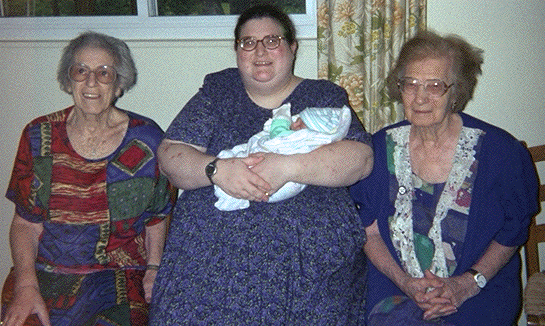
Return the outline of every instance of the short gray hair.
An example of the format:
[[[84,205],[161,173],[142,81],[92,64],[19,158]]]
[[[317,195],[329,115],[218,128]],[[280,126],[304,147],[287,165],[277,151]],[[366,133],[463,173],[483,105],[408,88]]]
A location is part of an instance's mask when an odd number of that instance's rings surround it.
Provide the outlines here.
[[[137,70],[129,48],[125,42],[113,37],[103,34],[89,31],[79,35],[78,37],[70,41],[68,45],[64,48],[58,68],[57,73],[57,79],[63,91],[70,93],[69,88],[71,82],[69,78],[69,69],[75,62],[75,57],[78,51],[87,48],[98,48],[107,51],[114,59],[114,67],[117,73],[117,77],[115,82],[117,87],[121,88],[121,96],[136,84],[137,76]]]

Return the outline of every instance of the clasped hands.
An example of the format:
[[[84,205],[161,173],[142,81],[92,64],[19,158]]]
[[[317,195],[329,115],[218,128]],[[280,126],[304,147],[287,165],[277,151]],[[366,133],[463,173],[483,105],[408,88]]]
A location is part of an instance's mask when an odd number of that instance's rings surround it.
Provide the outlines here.
[[[268,201],[270,195],[271,195],[283,186],[287,182],[291,180],[287,177],[290,164],[289,155],[284,155],[272,153],[254,153],[244,158],[231,158],[219,160],[217,164],[218,171],[214,178],[214,183],[222,189],[227,194],[235,198],[253,201]]]
[[[424,311],[423,316],[423,320],[431,320],[455,313],[460,306],[468,299],[476,295],[480,290],[476,285],[473,279],[466,274],[458,276],[446,278],[441,278],[436,276],[428,270],[425,270],[423,278],[409,278],[403,283],[402,290]]]

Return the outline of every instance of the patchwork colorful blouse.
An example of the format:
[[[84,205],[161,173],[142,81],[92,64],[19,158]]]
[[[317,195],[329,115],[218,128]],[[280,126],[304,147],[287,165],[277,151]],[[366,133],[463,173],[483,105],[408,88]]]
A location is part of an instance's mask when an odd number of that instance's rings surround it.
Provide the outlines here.
[[[6,197],[15,203],[17,213],[29,222],[42,223],[44,230],[39,242],[37,268],[49,271],[59,271],[81,273],[110,268],[129,268],[146,265],[145,238],[145,226],[158,223],[169,214],[175,199],[175,192],[165,177],[160,174],[155,154],[163,133],[159,126],[152,120],[125,110],[130,119],[125,137],[116,151],[105,158],[94,160],[83,158],[71,146],[66,129],[66,121],[73,107],[37,118],[24,128]]]

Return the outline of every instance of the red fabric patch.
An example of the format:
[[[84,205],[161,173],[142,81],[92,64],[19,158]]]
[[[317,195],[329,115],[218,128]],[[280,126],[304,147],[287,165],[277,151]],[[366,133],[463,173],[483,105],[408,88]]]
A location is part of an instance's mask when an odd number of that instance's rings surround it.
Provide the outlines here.
[[[124,151],[124,153],[118,157],[118,161],[124,165],[130,170],[134,170],[137,165],[147,156],[147,153],[140,148],[140,147],[136,145],[132,145],[131,147]]]

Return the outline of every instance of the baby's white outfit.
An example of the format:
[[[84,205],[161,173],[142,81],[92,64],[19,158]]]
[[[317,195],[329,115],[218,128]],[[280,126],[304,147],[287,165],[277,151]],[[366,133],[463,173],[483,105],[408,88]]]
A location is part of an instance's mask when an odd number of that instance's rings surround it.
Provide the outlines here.
[[[296,115],[292,117],[290,112],[291,106],[288,102],[273,111],[273,117],[266,122],[262,131],[251,137],[246,144],[240,144],[229,150],[222,150],[217,157],[221,159],[237,157],[246,157],[250,154],[259,152],[287,154],[307,153],[323,145],[341,140],[347,135],[351,122],[351,112],[348,107],[338,108],[307,108]],[[219,187],[214,185],[215,194],[218,199],[214,207],[224,211],[229,211],[247,208],[250,204],[248,200],[234,198],[228,195]],[[288,182],[275,193],[269,197],[269,202],[277,202],[295,196],[304,189],[306,185],[292,182]],[[281,131],[277,130],[281,119],[288,120],[284,126],[288,126],[300,116],[307,128],[294,131],[285,129]],[[271,137],[271,124],[275,126],[274,130],[275,138]]]

